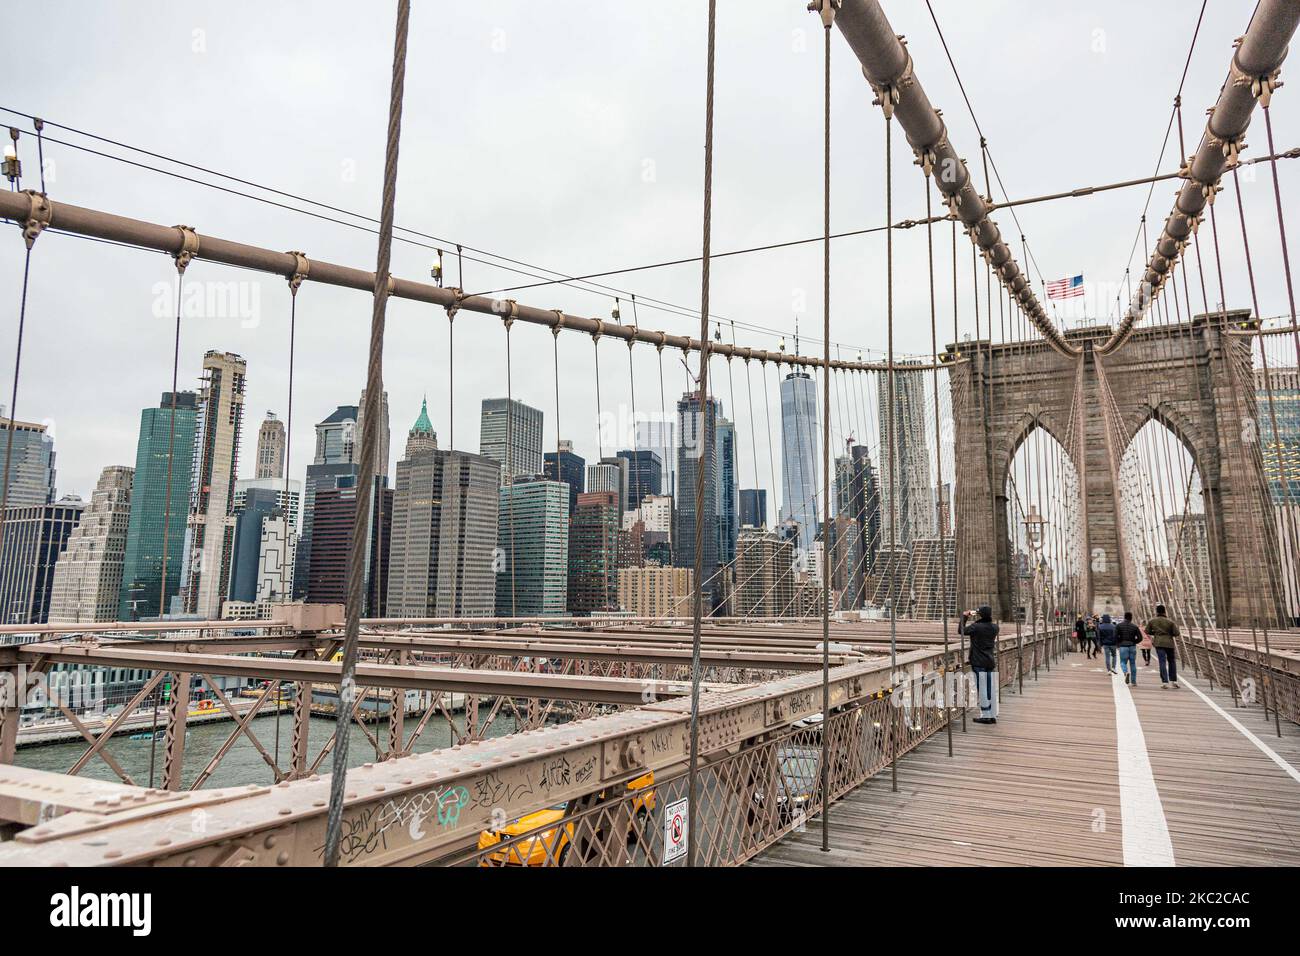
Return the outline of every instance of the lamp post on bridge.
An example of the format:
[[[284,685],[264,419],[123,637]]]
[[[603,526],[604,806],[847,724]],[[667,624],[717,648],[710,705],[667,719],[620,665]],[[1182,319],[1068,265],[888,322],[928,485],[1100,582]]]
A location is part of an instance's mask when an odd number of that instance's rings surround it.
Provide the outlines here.
[[[1037,678],[1037,617],[1038,607],[1041,603],[1043,580],[1043,561],[1041,550],[1045,521],[1040,514],[1036,504],[1030,503],[1028,514],[1023,519],[1027,543],[1030,549],[1030,557],[1033,574],[1028,611],[1030,616],[1031,639],[1035,641],[1034,671]]]

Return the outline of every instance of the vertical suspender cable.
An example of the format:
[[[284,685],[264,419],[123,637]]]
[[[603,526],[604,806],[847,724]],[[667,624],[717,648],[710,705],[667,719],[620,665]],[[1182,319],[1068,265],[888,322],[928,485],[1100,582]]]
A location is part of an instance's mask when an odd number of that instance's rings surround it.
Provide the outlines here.
[[[365,399],[364,419],[370,424],[362,433],[362,455],[350,552],[342,670],[339,687],[340,705],[349,708],[355,693],[356,663],[363,598],[363,588],[371,495],[378,455],[378,440],[383,386],[382,361],[387,298],[389,294],[391,251],[410,6],[410,0],[398,0],[386,146],[385,167]],[[331,868],[339,864],[341,827],[346,780],[350,722],[340,719],[336,724],[334,754],[323,864]]]
[[[175,438],[175,418],[178,404],[177,400],[179,355],[184,273],[189,260],[183,256],[178,256],[176,261],[178,274],[173,356],[173,371],[169,427],[167,468],[165,488],[163,534],[161,562],[160,596],[158,613],[160,617],[167,613],[166,602],[166,591],[168,566]]]
[[[280,569],[280,602],[287,600],[286,587],[292,587],[292,582],[287,580],[287,558],[290,553],[290,511],[291,495],[290,486],[293,410],[293,387],[296,332],[296,295],[309,267],[306,258],[300,253],[295,253],[298,259],[299,266],[289,281],[291,304],[289,339],[285,453],[283,468],[284,496],[281,525],[282,531]],[[275,723],[275,762],[278,766],[280,751],[280,720],[282,708],[282,681],[276,681]],[[305,685],[297,684],[296,689],[300,694]]]
[[[176,257],[177,276],[177,289],[173,357],[173,371],[169,425],[167,468],[165,483],[163,533],[160,574],[159,617],[167,612],[166,605],[167,565],[169,553],[175,436],[175,418],[177,410],[177,395],[183,283],[185,269],[190,259],[188,253],[183,252]],[[156,760],[156,730],[158,706],[157,693],[155,689],[153,722],[154,731],[151,735],[150,767],[149,772],[151,788],[153,785]],[[0,505],[0,531],[3,526],[3,505]]]
[[[16,421],[16,400],[19,384],[23,339],[25,327],[25,316],[29,279],[32,244],[28,243],[25,255],[21,289],[17,341],[15,354],[14,377],[11,393],[11,400],[8,411],[7,439],[4,464],[3,489],[0,493],[0,541],[2,537],[6,517],[11,480],[11,472]]]
[[[510,566],[511,618],[518,617],[516,590],[516,564],[514,500],[513,421],[513,398],[511,333],[513,322],[513,315],[508,315],[504,321],[506,341],[507,391],[506,416],[506,475],[502,485],[510,485],[507,501],[508,507],[507,520],[510,526]]]
[[[964,593],[958,593],[958,584],[961,579],[962,567],[969,563],[969,559],[963,560],[962,550],[957,544],[957,523],[965,520],[965,509],[962,515],[956,514],[957,484],[960,479],[956,459],[956,444],[954,440],[954,485],[950,499],[950,511],[952,515],[955,558],[954,579],[954,614],[960,615],[968,602],[963,601]],[[960,353],[957,233],[957,220],[953,219],[951,225],[951,237],[953,288],[953,343],[956,350]],[[967,733],[967,709],[965,705],[965,670],[966,666],[965,633],[959,624],[958,629],[959,644],[955,702],[961,701],[962,731]],[[951,410],[955,420],[957,413],[955,398]],[[953,371],[949,371],[949,382],[951,394]],[[954,435],[956,432],[956,424],[954,420]],[[973,362],[971,358],[967,357],[967,362]],[[963,503],[967,496],[963,495]]]
[[[688,784],[687,867],[696,865],[698,809],[697,792],[698,783],[699,735],[698,721],[700,681],[701,628],[703,587],[702,574],[704,479],[708,456],[707,395],[708,360],[710,349],[708,332],[711,250],[711,221],[716,13],[716,0],[709,0],[708,8],[703,205],[701,275],[701,325],[698,387],[699,411],[696,445],[698,463],[695,471],[694,536],[694,599],[692,634],[690,730]]]
[[[821,0],[820,11],[824,29],[824,136],[823,219],[823,328],[824,363],[822,370],[823,398],[823,433],[822,440],[823,477],[822,556],[820,572],[822,581],[822,678],[821,775],[822,806],[821,847],[823,852],[829,852],[829,807],[831,799],[829,771],[829,745],[831,726],[829,698],[829,615],[830,611],[831,543],[830,419],[831,413],[830,382],[831,375],[830,298],[830,198],[831,176],[831,27],[834,20],[836,4],[830,0]]]
[[[931,345],[934,358],[932,371],[936,465],[936,530],[938,534],[940,579],[939,591],[940,611],[943,623],[944,656],[943,660],[941,693],[946,712],[945,722],[948,756],[953,756],[951,703],[948,699],[948,674],[951,666],[947,596],[946,548],[943,517],[943,494],[942,437],[941,433],[937,337],[937,311],[934,268],[933,224],[928,221],[932,216],[932,198],[928,171],[923,177],[926,202],[926,226],[929,279]],[[951,493],[949,508],[951,512]]]
[[[1291,484],[1277,423],[1272,380],[1265,339],[1258,337],[1266,395],[1273,441],[1278,445],[1277,457],[1280,479],[1288,490]],[[1254,313],[1256,320],[1261,319],[1237,166],[1231,168]],[[1276,734],[1281,738],[1280,721],[1276,699],[1276,690],[1270,678],[1272,661],[1268,619],[1257,612],[1256,616],[1262,626],[1266,663],[1260,669],[1263,678],[1264,704],[1266,718],[1270,688],[1274,695],[1273,705]],[[1266,513],[1270,508],[1268,491],[1266,486],[1259,507],[1261,522],[1259,533],[1264,536],[1265,549],[1270,538],[1265,529],[1272,516]],[[1263,555],[1270,596],[1276,599],[1278,595],[1273,588],[1274,584],[1282,585],[1281,581],[1274,582],[1270,569],[1272,555]],[[1260,447],[1260,477],[1265,479],[1263,452]],[[1288,526],[1289,509],[1283,509],[1282,526]],[[1285,601],[1285,587],[1281,586],[1281,599]],[[1278,572],[1282,570],[1279,559]]]
[[[887,258],[887,321],[888,355],[887,365],[888,387],[888,431],[889,473],[887,477],[888,516],[890,531],[890,549],[885,571],[889,576],[889,599],[891,688],[897,665],[897,606],[899,598],[897,527],[900,516],[897,483],[897,450],[896,425],[898,418],[894,345],[893,300],[892,150],[892,109],[883,95],[881,99],[885,107],[885,177]],[[899,745],[898,724],[898,707],[893,707],[895,718],[891,720],[891,790],[897,792],[897,761]],[[897,703],[891,696],[891,704]]]

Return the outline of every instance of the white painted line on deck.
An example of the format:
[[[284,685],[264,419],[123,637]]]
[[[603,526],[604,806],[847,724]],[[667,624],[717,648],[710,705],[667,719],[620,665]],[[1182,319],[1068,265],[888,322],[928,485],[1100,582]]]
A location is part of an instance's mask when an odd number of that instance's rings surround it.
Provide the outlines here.
[[[1200,690],[1188,682],[1184,677],[1180,677],[1179,684],[1187,687],[1192,690],[1208,705],[1251,742],[1292,778],[1300,784],[1300,772],[1231,715],[1225,711],[1214,701]]]
[[[1115,706],[1123,862],[1124,866],[1175,866],[1174,853],[1162,804],[1154,779],[1143,731],[1128,686],[1116,677],[1111,680]]]

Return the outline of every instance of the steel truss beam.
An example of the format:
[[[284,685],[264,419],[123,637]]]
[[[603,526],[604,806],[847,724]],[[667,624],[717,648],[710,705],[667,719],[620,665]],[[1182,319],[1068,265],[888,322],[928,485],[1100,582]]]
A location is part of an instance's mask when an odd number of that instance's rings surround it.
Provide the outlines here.
[[[443,691],[498,696],[551,698],[619,705],[639,705],[648,697],[673,697],[690,692],[679,682],[484,670],[416,665],[357,663],[357,686]],[[342,665],[332,661],[162,651],[136,645],[28,644],[15,649],[20,664],[43,660],[73,664],[243,677],[279,681],[338,684]]]
[[[649,771],[663,773],[683,765],[689,751],[690,701],[662,701],[584,720],[370,764],[349,771],[343,827],[342,862],[348,865],[407,865],[433,861],[499,821],[595,793]],[[324,844],[329,777],[314,777],[276,784],[191,792],[159,805],[147,802],[159,792],[120,787],[112,808],[77,809],[26,830],[0,848],[0,865],[311,865],[319,863]],[[747,687],[717,689],[701,698],[699,716],[700,753],[707,755],[734,748],[821,711],[821,675],[809,672]],[[834,668],[830,675],[830,707],[866,701],[900,682],[887,661],[870,661]],[[0,804],[41,789],[51,805],[63,805],[62,791],[84,782],[29,769],[12,776],[0,767]],[[898,655],[897,671],[918,669],[931,681],[945,664],[943,653],[925,649]],[[1017,638],[1009,636],[999,643],[1004,653],[1015,653]],[[201,809],[205,826],[198,832],[192,822],[195,811]]]

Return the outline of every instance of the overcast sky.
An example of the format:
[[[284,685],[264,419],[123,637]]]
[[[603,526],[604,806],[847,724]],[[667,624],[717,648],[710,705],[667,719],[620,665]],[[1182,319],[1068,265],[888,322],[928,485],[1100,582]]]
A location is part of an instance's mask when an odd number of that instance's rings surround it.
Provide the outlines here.
[[[414,0],[396,214],[399,226],[573,275],[699,254],[701,229],[705,0],[624,3],[535,0],[473,4]],[[7,10],[7,28],[25,47],[5,68],[0,105],[371,216],[379,210],[395,2],[28,2]],[[933,1],[1007,192],[1020,197],[1148,175],[1153,172],[1200,3]],[[17,417],[50,423],[56,435],[60,492],[87,496],[104,465],[133,464],[140,411],[171,385],[173,263],[165,256],[48,234],[35,246]],[[719,0],[713,230],[715,252],[821,233],[821,51],[818,21],[801,0]],[[47,142],[49,195],[62,201],[373,270],[374,235]],[[186,278],[209,293],[240,282],[235,303],[185,317],[181,346],[181,386],[195,387],[205,349],[233,350],[249,360],[241,474],[251,476],[257,428],[266,410],[286,414],[289,298],[284,281],[198,261]],[[307,285],[299,297],[292,474],[311,461],[314,423],[360,395],[372,303],[365,293]],[[1082,274],[1108,306],[1128,261],[1147,189],[1024,207],[1018,214],[1044,279]],[[740,343],[775,349],[780,332],[821,327],[821,248],[815,244],[715,261],[712,298],[715,316],[776,332],[738,331]],[[833,40],[833,231],[879,225],[884,218],[883,121],[856,62],[838,33]],[[449,433],[447,319],[439,309],[391,300],[384,367],[397,457],[424,393],[442,445]],[[883,238],[878,234],[834,243],[832,336],[847,357],[886,345]],[[456,324],[455,446],[477,451],[479,401],[505,393],[504,333],[498,320],[466,313]],[[979,170],[978,138],[923,2],[884,3],[959,151]],[[1194,147],[1254,4],[1216,0],[1209,5],[1183,94],[1189,151]],[[637,297],[640,326],[698,335],[698,318],[650,307],[651,297],[689,313],[700,305],[698,263],[599,280]],[[924,230],[897,234],[895,344],[903,354],[930,351]],[[562,430],[590,460],[597,453],[591,339],[565,334],[560,340]],[[1262,170],[1245,191],[1263,314],[1286,310],[1269,174]],[[545,410],[547,447],[555,441],[551,334],[522,324],[514,328],[514,395]],[[0,368],[9,401],[23,245],[13,230],[0,249]],[[521,302],[606,318],[614,295],[559,285],[513,293]],[[895,218],[924,215],[923,182],[901,135],[895,137]],[[627,349],[609,340],[600,347],[603,408],[629,403]],[[1275,97],[1274,124],[1280,150],[1300,144],[1300,110],[1289,87]],[[658,409],[657,357],[650,347],[635,351],[638,405]],[[464,286],[480,293],[535,279],[467,261]],[[392,271],[401,277],[428,278],[432,251],[398,241]],[[1250,303],[1236,242],[1225,252],[1231,305]],[[952,332],[947,226],[939,234],[942,326]],[[51,128],[49,136],[158,165],[158,161]],[[1153,238],[1171,205],[1174,185],[1160,184],[1152,201]],[[685,378],[677,356],[664,354],[669,405]],[[24,135],[25,186],[36,185],[35,141]],[[1300,175],[1288,162],[1280,185],[1295,208]],[[1262,121],[1250,133],[1250,155],[1264,153]],[[748,451],[741,447],[741,485],[753,482]],[[1176,137],[1160,169],[1177,168]],[[741,398],[739,434],[748,438],[747,406]],[[968,304],[959,313],[962,332],[974,328]],[[994,217],[1009,235],[1016,229],[1005,210]],[[1076,322],[1085,312],[1074,302],[1061,314]],[[960,236],[965,291],[970,251]]]

